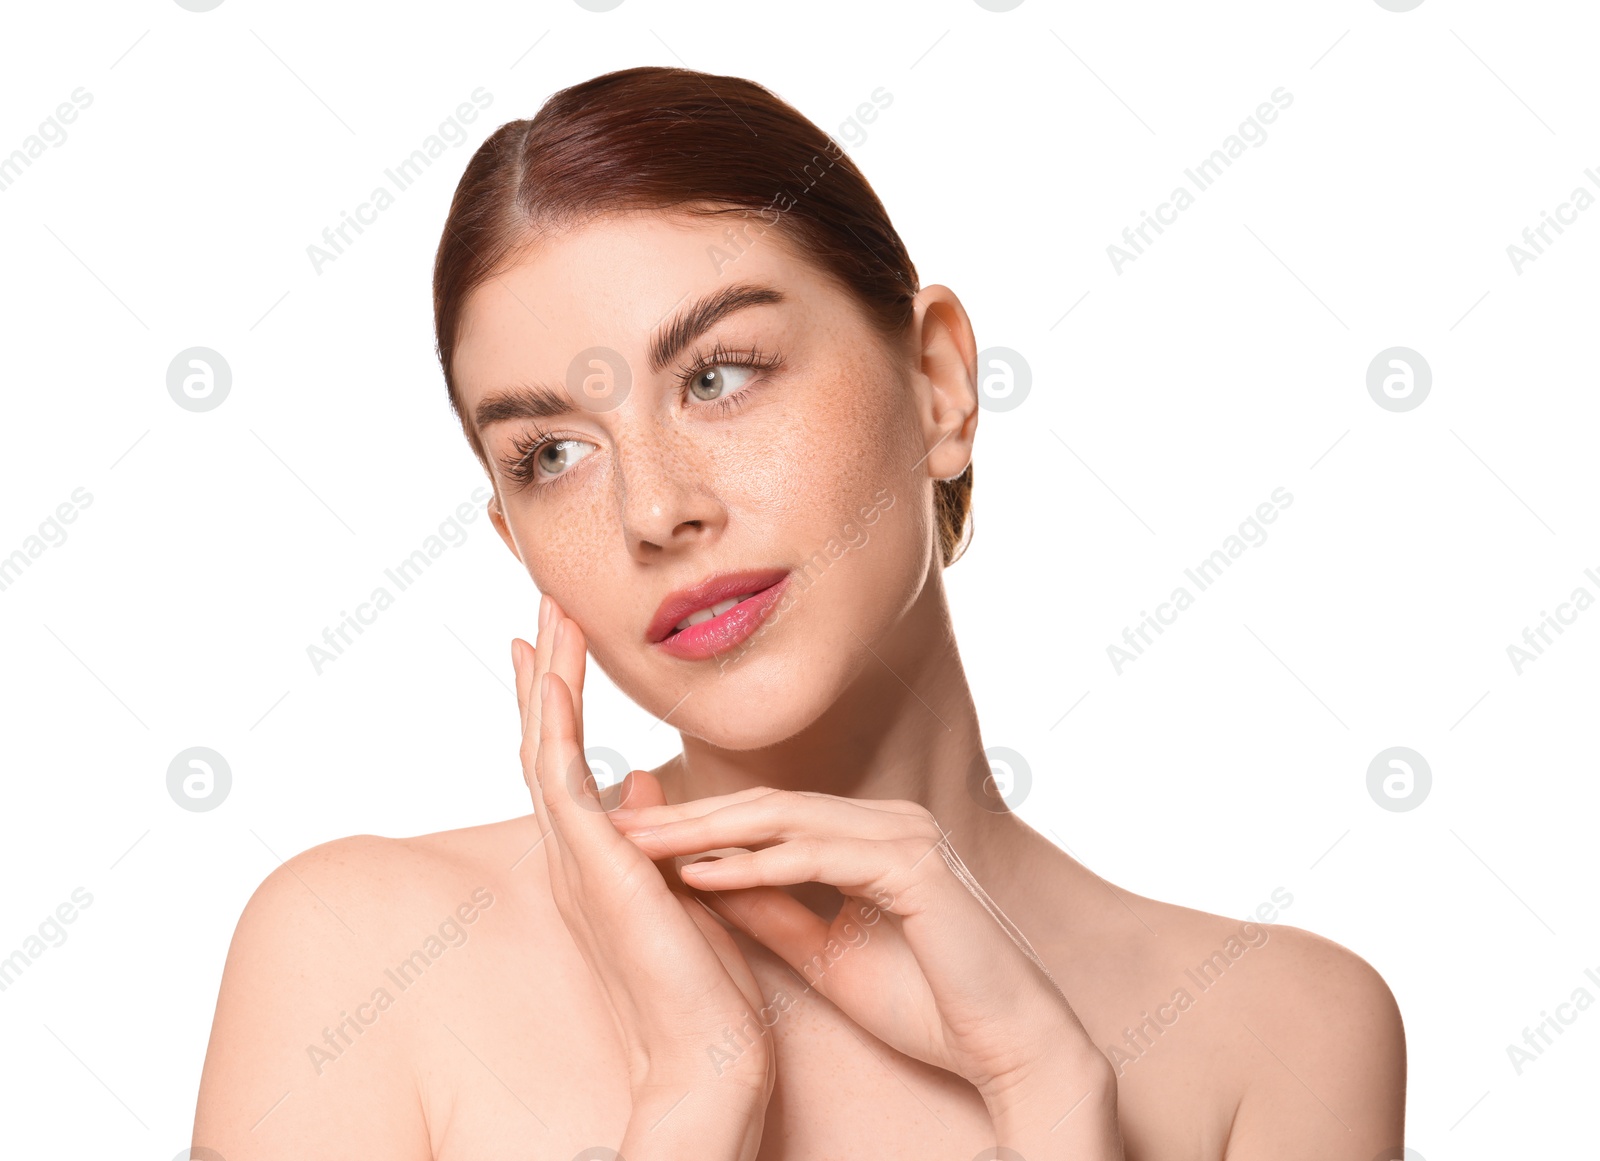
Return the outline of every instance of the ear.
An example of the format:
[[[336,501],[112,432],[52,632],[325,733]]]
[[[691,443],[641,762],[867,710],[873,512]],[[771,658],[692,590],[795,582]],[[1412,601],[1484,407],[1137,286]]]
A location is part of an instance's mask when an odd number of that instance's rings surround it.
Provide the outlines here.
[[[958,297],[946,286],[936,284],[924,288],[915,296],[912,332],[918,369],[914,379],[919,392],[918,406],[924,440],[926,473],[932,478],[946,480],[959,476],[971,461],[979,410],[976,383],[976,345],[972,326]]]
[[[487,512],[491,522],[502,539],[515,557],[520,561],[522,558],[506,519],[501,506],[497,486],[495,491],[487,503]]]

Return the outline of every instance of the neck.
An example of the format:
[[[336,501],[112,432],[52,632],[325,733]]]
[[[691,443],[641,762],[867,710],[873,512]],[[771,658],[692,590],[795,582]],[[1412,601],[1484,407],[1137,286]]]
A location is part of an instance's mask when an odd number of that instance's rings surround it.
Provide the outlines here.
[[[821,717],[791,738],[757,750],[732,751],[684,734],[682,753],[658,771],[669,803],[733,793],[755,786],[814,791],[856,799],[913,801],[931,811],[974,876],[1000,895],[1012,879],[1025,875],[1019,841],[1039,837],[992,796],[986,808],[975,795],[988,772],[976,712],[953,635],[940,573],[934,569],[916,601],[887,640],[862,648],[866,655],[857,678]],[[809,902],[829,893],[793,892]]]

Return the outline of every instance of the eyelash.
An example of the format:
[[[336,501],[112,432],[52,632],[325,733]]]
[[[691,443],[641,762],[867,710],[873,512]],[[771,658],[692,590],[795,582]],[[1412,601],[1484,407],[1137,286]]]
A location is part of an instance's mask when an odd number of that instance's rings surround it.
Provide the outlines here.
[[[537,469],[532,461],[546,445],[569,438],[551,434],[535,425],[529,433],[513,439],[511,456],[502,460],[502,466],[507,476],[520,485],[532,484],[542,488],[560,485],[570,474],[570,470],[543,482],[535,480]],[[767,354],[755,346],[739,351],[730,351],[719,341],[707,352],[695,354],[693,365],[679,377],[679,394],[686,393],[692,380],[706,371],[719,366],[745,367],[758,372],[770,370],[782,365],[781,355]],[[748,402],[747,398],[757,387],[754,382],[731,395],[712,401],[702,401],[703,406],[730,413]]]

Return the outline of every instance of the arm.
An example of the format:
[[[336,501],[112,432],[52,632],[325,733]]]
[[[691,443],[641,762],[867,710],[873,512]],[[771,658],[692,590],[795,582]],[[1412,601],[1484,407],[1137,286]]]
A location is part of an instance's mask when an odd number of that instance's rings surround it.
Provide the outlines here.
[[[244,908],[228,952],[198,1096],[192,1145],[208,1147],[233,1161],[379,1156],[404,1161],[426,1161],[432,1155],[409,1062],[412,1028],[403,1004],[379,1013],[369,1002],[384,981],[378,949],[364,946],[328,907],[349,918],[365,912],[369,919],[351,923],[371,930],[370,910],[382,901],[365,898],[358,882],[384,861],[388,841],[361,835],[320,846],[292,858],[267,876]],[[371,1024],[345,1022],[344,1014],[374,1018]]]
[[[1378,1155],[1399,1157],[1403,1141],[1406,1069],[1404,1032],[1400,1013],[1388,986],[1369,964],[1340,945],[1295,927],[1270,927],[1278,951],[1272,978],[1263,982],[1248,1010],[1240,1013],[1244,1052],[1250,1062],[1247,1081],[1225,1153],[1226,1161],[1268,1161],[1290,1155],[1305,1161],[1370,1161]]]

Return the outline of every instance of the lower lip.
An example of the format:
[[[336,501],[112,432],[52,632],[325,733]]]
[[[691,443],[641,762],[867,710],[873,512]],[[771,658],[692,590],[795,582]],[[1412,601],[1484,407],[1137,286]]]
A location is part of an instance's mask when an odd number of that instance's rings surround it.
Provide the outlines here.
[[[675,657],[686,660],[707,660],[728,652],[753,634],[787,587],[789,574],[780,581],[748,598],[717,616],[673,634],[657,643],[657,648]]]

